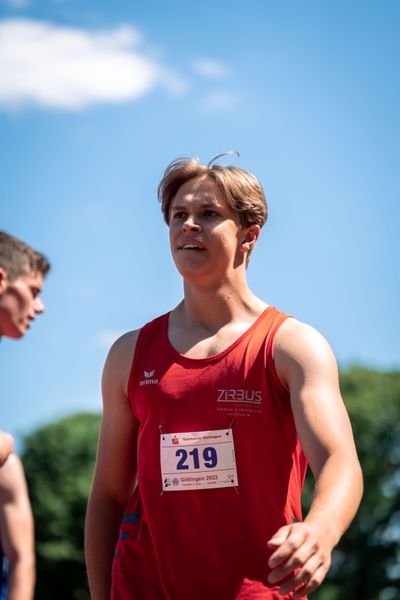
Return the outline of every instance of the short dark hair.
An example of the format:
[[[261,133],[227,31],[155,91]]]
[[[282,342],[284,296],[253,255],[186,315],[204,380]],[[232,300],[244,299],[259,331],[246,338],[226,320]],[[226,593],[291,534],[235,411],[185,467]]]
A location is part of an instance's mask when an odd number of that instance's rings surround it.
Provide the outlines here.
[[[42,254],[34,249],[30,246],[11,235],[0,230],[0,268],[3,268],[7,273],[8,278],[12,281],[16,279],[20,276],[28,273],[32,271],[41,273],[43,277],[50,271],[50,264],[47,258]]]

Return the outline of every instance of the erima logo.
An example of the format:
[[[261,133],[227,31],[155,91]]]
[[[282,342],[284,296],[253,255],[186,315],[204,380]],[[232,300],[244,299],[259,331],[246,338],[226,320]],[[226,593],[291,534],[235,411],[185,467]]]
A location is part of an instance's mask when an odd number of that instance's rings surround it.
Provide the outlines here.
[[[155,369],[154,369],[150,371],[148,371],[144,370],[144,375],[145,379],[140,381],[140,386],[152,384],[158,384],[159,380],[153,377],[155,373]]]
[[[232,389],[218,389],[217,402],[224,402],[245,403],[259,405],[262,403],[262,390]]]

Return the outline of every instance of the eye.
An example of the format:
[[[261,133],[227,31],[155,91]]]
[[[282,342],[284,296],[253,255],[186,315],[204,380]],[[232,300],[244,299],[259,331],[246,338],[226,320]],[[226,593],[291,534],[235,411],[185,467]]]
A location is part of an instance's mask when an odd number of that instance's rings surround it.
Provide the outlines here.
[[[178,211],[174,213],[173,213],[172,217],[174,220],[178,220],[183,218],[185,217],[185,213],[182,211]]]
[[[32,295],[34,299],[35,298],[39,295],[41,290],[37,288],[33,287],[30,288],[31,292]]]
[[[215,211],[211,209],[208,209],[204,211],[204,216],[209,217],[214,217],[218,215],[219,214]]]

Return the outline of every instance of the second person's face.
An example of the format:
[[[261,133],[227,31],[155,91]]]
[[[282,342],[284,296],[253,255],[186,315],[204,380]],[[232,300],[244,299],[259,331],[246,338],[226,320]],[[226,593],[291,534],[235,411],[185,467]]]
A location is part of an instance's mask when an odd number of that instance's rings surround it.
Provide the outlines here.
[[[0,297],[0,334],[12,338],[17,339],[23,336],[29,328],[36,316],[44,311],[44,306],[39,296],[43,283],[43,278],[41,273],[35,272],[29,272],[12,281],[5,279]]]

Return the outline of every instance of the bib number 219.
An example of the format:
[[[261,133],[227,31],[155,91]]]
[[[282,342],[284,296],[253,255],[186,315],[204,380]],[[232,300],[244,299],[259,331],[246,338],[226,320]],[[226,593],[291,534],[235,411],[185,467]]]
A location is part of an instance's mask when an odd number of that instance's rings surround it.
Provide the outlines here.
[[[182,448],[177,449],[175,453],[176,457],[179,458],[176,467],[177,470],[187,470],[191,467],[195,469],[199,469],[203,466],[210,469],[215,468],[218,463],[218,459],[216,449],[212,446],[201,448],[201,460],[200,457],[199,449],[195,447],[189,452]],[[199,463],[202,462],[202,465]]]
[[[238,486],[238,479],[236,466],[235,453],[232,428],[228,429],[171,433],[160,432],[160,461],[162,485],[162,493],[167,492],[212,489]]]

